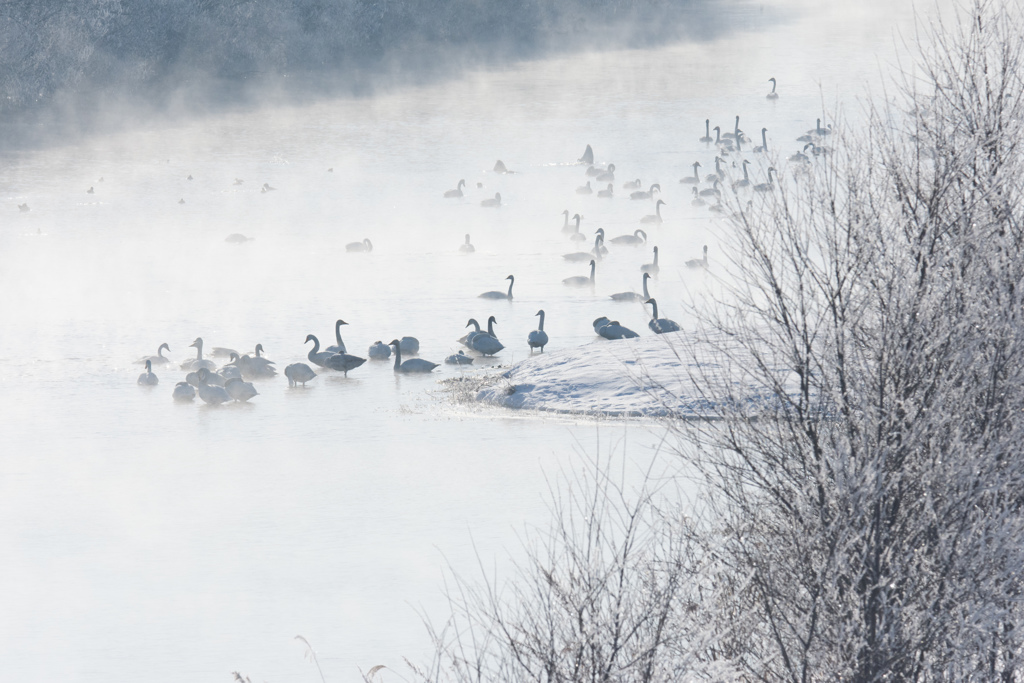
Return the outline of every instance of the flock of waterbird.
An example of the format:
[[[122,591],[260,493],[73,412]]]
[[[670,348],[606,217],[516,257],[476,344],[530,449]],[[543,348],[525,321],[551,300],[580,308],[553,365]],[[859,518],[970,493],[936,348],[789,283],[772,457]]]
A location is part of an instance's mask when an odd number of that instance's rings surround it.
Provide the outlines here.
[[[179,365],[188,375],[173,388],[175,401],[193,401],[197,393],[202,401],[215,405],[231,401],[244,402],[259,394],[252,382],[277,377],[275,363],[263,356],[263,345],[257,344],[252,354],[221,347],[211,348],[211,356],[229,359],[221,368],[203,355],[203,338],[197,338],[190,346],[196,348],[196,357]],[[765,182],[752,183],[747,168],[751,160],[744,157],[744,146],[751,142],[740,127],[740,116],[736,116],[733,131],[723,133],[720,126],[710,127],[710,119],[705,121],[705,134],[698,140],[714,153],[714,171],[701,177],[699,159],[692,164],[693,173],[680,179],[679,184],[690,189],[691,205],[723,213],[723,187],[735,193],[745,192],[768,193],[774,190],[777,172],[774,166],[767,167]],[[662,188],[658,182],[646,186],[637,178],[622,184],[632,200],[655,200],[655,213],[642,216],[639,221],[645,228],[608,239],[603,228],[595,230],[592,249],[564,254],[565,262],[587,262],[590,275],[575,275],[562,280],[566,287],[595,288],[598,265],[609,252],[606,243],[615,247],[637,247],[649,244],[649,230],[656,230],[663,222],[661,207],[669,205],[661,198]],[[386,343],[375,341],[366,353],[371,361],[388,361],[393,353],[395,373],[430,373],[440,364],[415,357],[402,360],[402,355],[417,356],[420,341],[408,336]],[[346,374],[364,364],[367,359],[350,354],[341,336],[341,327],[347,323],[339,318],[335,326],[335,343],[321,351],[319,338],[309,333],[304,342],[313,344],[306,358],[318,368]],[[680,325],[671,319],[659,317],[658,301],[649,293],[649,280],[659,275],[659,247],[652,245],[653,261],[641,266],[642,294],[631,291],[610,294],[615,302],[641,302],[652,307],[649,329],[656,334],[680,331]],[[594,194],[590,178],[606,187],[595,192],[599,198],[615,198],[616,164],[604,166],[595,165],[593,148],[589,144],[577,163],[586,167],[586,184],[575,189],[578,195]],[[505,348],[495,332],[496,317],[491,315],[484,330],[476,319],[470,319],[465,327],[474,327],[458,341],[481,356],[493,356]],[[818,120],[815,127],[796,139],[805,146],[786,160],[793,164],[808,165],[814,157],[830,153],[821,143],[832,131]],[[152,386],[159,383],[153,367],[170,367],[171,362],[162,352],[170,347],[164,342],[154,355],[137,360],[147,368],[138,378],[138,384]],[[595,334],[610,340],[633,338],[639,334],[604,315],[593,322]],[[290,363],[283,372],[291,387],[304,386],[318,375],[308,363]],[[564,210],[562,231],[572,243],[590,241],[580,230],[582,215]],[[527,335],[527,347],[543,352],[550,340],[544,329],[545,313],[543,309],[534,314],[540,319],[537,328]],[[479,299],[512,301],[515,276],[509,274],[507,290],[488,291],[479,295]],[[462,350],[444,359],[448,365],[471,365],[475,358]],[[442,193],[445,199],[465,199],[466,180],[460,179],[455,188]],[[708,269],[708,248],[705,244],[702,257],[684,261],[689,269]],[[761,145],[750,147],[750,153],[769,156],[767,129],[761,128]],[[374,248],[369,239],[346,244],[347,252],[369,252]],[[480,201],[480,207],[497,209],[503,205],[500,193]],[[515,174],[499,159],[492,170],[499,174]],[[458,250],[463,253],[475,253],[469,234]],[[777,101],[776,81],[773,77],[767,99]],[[227,242],[241,243],[250,239],[237,233],[229,236]],[[265,183],[262,192],[275,190]]]

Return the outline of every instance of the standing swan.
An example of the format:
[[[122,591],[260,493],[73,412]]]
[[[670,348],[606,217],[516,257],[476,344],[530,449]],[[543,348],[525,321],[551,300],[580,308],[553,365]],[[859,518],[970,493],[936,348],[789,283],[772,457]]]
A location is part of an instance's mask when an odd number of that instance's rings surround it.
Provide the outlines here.
[[[540,317],[538,329],[529,333],[527,341],[532,353],[533,349],[539,348],[543,354],[544,346],[548,343],[549,339],[547,333],[543,330],[544,325],[545,313],[542,308],[535,315]]]
[[[449,190],[443,193],[445,198],[460,198],[464,196],[463,194],[462,187],[464,187],[466,183],[465,179],[460,179],[456,189]]]
[[[475,247],[471,244],[470,239],[470,235],[466,233],[464,244],[460,245],[459,250],[462,253],[475,253]]]
[[[493,326],[496,322],[495,316],[490,316],[488,323],[488,332],[474,335],[469,344],[470,348],[480,353],[485,356],[493,355],[501,351],[504,347],[502,343],[498,341],[493,331]]]
[[[145,356],[134,362],[137,364],[144,364],[148,363],[153,364],[165,364],[170,360],[162,355],[162,351],[165,349],[170,351],[168,343],[162,343],[158,348],[158,352],[156,356]]]
[[[368,357],[372,360],[386,360],[390,358],[391,352],[390,346],[382,343],[384,342],[378,340],[368,348]]]
[[[681,327],[676,322],[669,319],[662,318],[658,318],[658,309],[656,300],[652,298],[644,302],[653,306],[653,316],[649,323],[649,328],[657,334],[680,331]]]
[[[563,284],[572,287],[593,287],[595,283],[596,265],[596,260],[591,260],[589,264],[590,266],[590,277],[579,276],[575,276],[563,279]]]
[[[306,382],[310,381],[318,375],[306,364],[301,362],[291,364],[285,367],[284,373],[289,383],[289,387],[293,387],[297,384],[301,384],[305,387]]]
[[[772,85],[771,92],[766,95],[766,99],[773,100],[778,100],[779,96],[776,91],[776,79],[774,77],[767,79]]]
[[[495,193],[494,198],[486,199],[481,201],[480,204],[481,207],[490,208],[496,208],[501,206],[501,197],[500,193]]]
[[[505,279],[510,281],[507,293],[498,291],[490,291],[480,294],[478,298],[492,299],[513,300],[512,288],[514,284],[514,275],[509,274]]]
[[[707,255],[708,249],[707,245],[703,245],[703,255],[702,259],[691,259],[686,261],[685,264],[688,268],[708,268],[708,257]]]
[[[337,371],[342,371],[347,378],[347,372],[360,366],[365,363],[365,359],[344,353],[319,352],[319,341],[314,335],[310,334],[306,339],[307,344],[311,339],[314,343],[314,347],[308,354],[308,359],[312,362],[323,367]]]
[[[152,362],[149,360],[145,360],[146,371],[138,376],[137,384],[145,386],[154,386],[158,384],[158,377],[152,371]]]
[[[656,214],[643,216],[639,221],[643,224],[661,224],[663,220],[660,214],[660,207],[663,205],[667,205],[663,200],[659,199],[656,204]],[[697,193],[697,188],[693,187],[694,193]]]
[[[660,269],[658,261],[659,257],[659,250],[657,246],[653,247],[654,258],[652,263],[642,265],[640,269],[642,273],[648,273],[654,276],[658,274]]]
[[[394,372],[399,373],[428,373],[440,365],[420,358],[406,360],[402,362],[401,357],[400,342],[396,338],[389,343],[395,349],[395,357]]]

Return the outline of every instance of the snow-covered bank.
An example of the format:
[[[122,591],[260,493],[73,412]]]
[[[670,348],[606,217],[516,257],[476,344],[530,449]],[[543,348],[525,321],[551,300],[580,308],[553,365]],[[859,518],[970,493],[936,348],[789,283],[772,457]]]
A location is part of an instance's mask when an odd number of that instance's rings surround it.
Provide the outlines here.
[[[558,412],[651,417],[674,415],[694,417],[711,415],[705,383],[730,377],[734,396],[738,393],[747,402],[762,404],[768,394],[764,388],[748,386],[740,390],[742,372],[725,372],[724,361],[693,363],[685,346],[685,331],[660,335],[613,341],[600,340],[577,348],[535,355],[517,364],[480,390],[476,396],[478,401],[510,408]],[[726,395],[723,386],[713,394]],[[735,355],[731,354],[733,366],[737,364]]]

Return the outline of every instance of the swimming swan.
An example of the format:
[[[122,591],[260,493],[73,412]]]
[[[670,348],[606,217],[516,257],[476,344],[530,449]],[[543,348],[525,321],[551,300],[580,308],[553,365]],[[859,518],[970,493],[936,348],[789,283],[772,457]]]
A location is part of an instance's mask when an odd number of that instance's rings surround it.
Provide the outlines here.
[[[348,352],[341,336],[340,331],[342,325],[347,325],[348,323],[343,320],[339,319],[336,322],[335,330],[336,338],[336,344],[325,348],[325,352],[340,353],[345,353]]]
[[[575,262],[581,262],[588,261],[593,258],[599,260],[601,253],[601,249],[603,237],[600,233],[595,236],[595,245],[593,250],[589,252],[577,252],[566,254],[562,256],[566,261]]]
[[[486,199],[481,201],[480,204],[481,207],[490,208],[496,208],[501,206],[501,197],[500,193],[495,193],[494,198]]]
[[[656,190],[660,192],[661,190],[660,184],[655,183],[651,185],[648,191],[640,191],[632,192],[630,196],[631,200],[652,199],[654,191]]]
[[[197,355],[196,359],[192,359],[183,363],[180,367],[181,370],[192,371],[197,371],[201,368],[205,368],[211,371],[216,370],[216,365],[211,361],[203,359],[203,338],[197,337],[195,341],[188,346],[197,348]]]
[[[575,225],[570,235],[570,241],[586,241],[586,236],[580,232],[580,225],[582,218],[580,214],[574,214],[573,219],[575,221]]]
[[[596,181],[601,182],[613,182],[615,178],[614,175],[615,168],[615,164],[609,164],[606,170],[602,173],[601,173],[596,177]]]
[[[475,253],[475,247],[471,244],[470,239],[470,235],[466,233],[465,237],[465,241],[459,248],[460,253]]]
[[[368,348],[368,357],[372,360],[386,360],[390,358],[391,354],[390,346],[379,340]]]
[[[654,256],[653,263],[645,264],[640,267],[641,272],[648,273],[652,275],[657,275],[660,269],[658,261],[659,257],[659,250],[657,246],[653,246],[653,250]]]
[[[705,143],[709,143],[713,142],[713,138],[710,135],[710,119],[706,119],[706,130],[705,135],[699,139],[699,142]]]
[[[684,177],[680,181],[680,183],[687,184],[697,184],[701,183],[698,170],[701,166],[699,161],[692,164],[694,171],[693,176]]]
[[[158,377],[152,371],[152,362],[146,359],[145,363],[146,371],[138,376],[137,385],[150,386],[154,386],[158,384]]]
[[[647,235],[645,231],[641,229],[636,229],[632,235],[624,235],[613,238],[609,241],[612,244],[634,246],[638,246],[646,243],[647,239]]]
[[[456,189],[449,190],[444,192],[444,198],[460,198],[464,196],[462,189],[465,186],[466,182],[464,179],[460,179]]]
[[[767,153],[768,147],[766,137],[767,128],[763,127],[761,132],[762,136],[762,145],[754,147],[753,150],[754,153]]]
[[[773,179],[773,174],[777,170],[773,167],[769,167],[768,172],[768,179],[767,183],[761,183],[754,186],[753,189],[758,192],[768,192],[774,190]]]
[[[135,361],[135,364],[144,364],[148,363],[153,364],[165,364],[170,360],[162,355],[162,351],[165,349],[170,351],[169,347],[167,343],[162,343],[158,348],[158,352],[156,356],[145,356]]]
[[[595,283],[596,264],[596,260],[590,260],[590,277],[579,276],[575,276],[563,279],[563,284],[572,287],[593,287]]]
[[[643,293],[642,295],[631,291],[618,293],[610,295],[614,301],[627,302],[645,301],[651,297],[648,290],[648,281],[652,275],[646,272],[643,275],[643,280],[642,285]]]
[[[496,300],[500,299],[503,300],[513,300],[512,288],[515,280],[513,275],[509,274],[505,279],[510,281],[507,293],[498,291],[490,291],[480,294],[478,298],[482,298]]]
[[[310,334],[306,339],[307,344],[311,339],[314,343],[314,346],[307,356],[309,360],[319,366],[338,371],[342,371],[347,378],[347,372],[360,366],[365,363],[365,359],[344,353],[334,353],[326,351],[322,352],[319,351],[319,341],[314,335]]]
[[[228,379],[224,388],[230,397],[237,402],[245,402],[259,394],[253,384],[237,378]]]
[[[635,179],[637,180],[627,182],[622,185],[622,189],[627,190],[641,190],[642,186],[640,179]]]
[[[708,249],[707,245],[703,245],[703,255],[702,259],[691,259],[686,261],[685,264],[688,268],[708,268],[708,259],[707,255]]]
[[[674,321],[664,318],[658,318],[658,311],[656,299],[651,298],[644,302],[653,306],[653,316],[649,323],[649,328],[657,334],[680,331],[681,327]]]
[[[195,389],[187,382],[183,381],[176,384],[172,392],[172,399],[177,402],[183,402],[192,401],[196,394]]]
[[[302,384],[305,388],[305,384],[315,378],[317,375],[307,364],[299,362],[286,366],[284,373],[289,383],[289,387],[293,387],[297,384]]]
[[[429,373],[439,365],[419,358],[411,359],[402,362],[400,344],[399,340],[395,339],[389,344],[395,348],[395,357],[394,372],[399,373]]]
[[[576,194],[585,195],[589,195],[593,193],[593,189],[592,188],[589,179],[586,184],[587,185],[576,187]]]
[[[472,349],[470,342],[475,335],[481,333],[480,325],[477,320],[470,318],[465,327],[473,325],[474,329],[469,332],[457,341]]]
[[[549,341],[548,334],[543,330],[545,316],[545,312],[541,308],[535,315],[540,317],[538,329],[529,333],[527,341],[532,353],[533,349],[539,348],[543,354],[544,347]]]
[[[607,188],[598,192],[598,198],[613,198],[613,184],[608,182]]]
[[[660,207],[663,205],[667,205],[663,200],[659,199],[656,204],[656,214],[643,216],[639,221],[643,224],[661,224],[663,220],[660,213]],[[693,187],[694,193],[697,193],[697,188]]]
[[[693,197],[691,201],[691,205],[697,207],[706,206],[706,201],[699,196],[698,188],[695,185],[692,189],[692,193]]]
[[[223,387],[207,384],[210,377],[209,369],[204,368],[198,369],[198,393],[201,400],[210,405],[218,405],[230,401],[231,397]]]
[[[473,363],[474,359],[470,356],[466,355],[464,351],[459,350],[457,354],[453,354],[445,358],[445,364],[456,365],[468,365]]]
[[[742,164],[742,168],[744,177],[732,183],[732,188],[737,189],[747,187],[750,185],[750,182],[747,169],[747,165],[750,163],[749,160],[744,159]]]
[[[584,164],[593,164],[594,160],[594,156],[592,148],[590,144],[588,144],[582,156],[578,158],[577,163]]]
[[[347,243],[346,248],[346,252],[370,252],[373,250],[373,246],[369,239],[365,239],[361,242]]]
[[[776,92],[776,79],[773,77],[767,80],[772,84],[772,88],[771,92],[766,95],[766,99],[772,100],[776,100],[780,96]]]

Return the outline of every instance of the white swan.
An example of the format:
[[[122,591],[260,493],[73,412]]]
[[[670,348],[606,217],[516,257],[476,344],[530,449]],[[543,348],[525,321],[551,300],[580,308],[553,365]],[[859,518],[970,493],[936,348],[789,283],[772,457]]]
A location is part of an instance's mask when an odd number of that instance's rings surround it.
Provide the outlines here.
[[[752,149],[754,153],[768,153],[768,147],[766,137],[767,128],[763,127],[761,132],[762,136],[762,146],[756,146]]]
[[[457,354],[453,354],[445,358],[445,364],[456,365],[468,365],[473,363],[474,359],[470,356],[466,355],[464,351],[459,350]]]
[[[394,372],[399,373],[429,373],[439,365],[419,358],[411,359],[402,362],[400,344],[399,340],[395,339],[389,344],[395,348],[395,357]]]
[[[725,133],[721,134],[721,138],[734,140],[737,139],[737,132],[732,132],[730,133]],[[738,131],[739,127],[739,123],[740,117],[736,116],[735,122],[734,131]]]
[[[402,336],[399,343],[400,345],[401,352],[411,355],[418,354],[420,347],[420,343],[417,338],[410,336]]]
[[[512,289],[515,281],[514,276],[510,274],[505,279],[510,281],[507,293],[498,291],[491,291],[485,292],[479,295],[478,298],[482,298],[496,300],[512,300],[513,298]]]
[[[346,353],[347,349],[343,341],[340,331],[342,325],[346,325],[348,324],[345,320],[338,319],[335,326],[336,344],[325,348],[325,352],[338,353]]]
[[[814,142],[808,142],[804,145],[803,149],[788,157],[789,162],[805,164],[810,162],[809,157],[804,152],[809,147],[814,147]]]
[[[164,364],[169,362],[169,359],[162,355],[162,352],[165,348],[168,352],[170,351],[168,343],[162,343],[158,348],[158,353],[154,356],[145,356],[135,361],[135,364],[144,364],[149,363],[152,365]]]
[[[317,375],[307,364],[299,362],[286,366],[284,373],[289,383],[289,387],[293,387],[297,384],[302,384],[305,388],[305,384],[315,378]]]
[[[198,393],[201,400],[210,405],[218,405],[230,401],[231,397],[222,386],[212,386],[207,382],[210,378],[209,370],[205,368],[200,368],[197,373],[198,377]]]
[[[608,182],[607,188],[598,192],[598,198],[613,198],[613,184]]]
[[[470,318],[465,327],[473,325],[475,329],[470,331],[457,341],[470,348],[472,348],[470,343],[472,339],[476,334],[480,334],[482,332],[479,324],[477,320]]]
[[[245,402],[259,394],[253,384],[237,378],[233,378],[226,381],[224,389],[230,397],[237,402]]]
[[[195,341],[188,346],[197,348],[197,355],[196,359],[192,359],[183,363],[180,367],[181,370],[190,371],[197,371],[201,368],[205,368],[211,371],[216,370],[216,365],[211,361],[203,359],[203,338],[197,337]]]
[[[705,135],[699,139],[699,142],[705,143],[709,143],[713,142],[713,138],[710,135],[710,119],[706,119],[706,130]]]
[[[649,191],[641,191],[632,192],[630,196],[630,200],[652,199],[654,191],[656,190],[660,192],[661,190],[660,184],[655,183],[650,186]]]
[[[338,371],[342,371],[347,378],[347,372],[360,366],[365,363],[365,359],[345,353],[319,352],[319,341],[314,335],[310,334],[306,339],[307,344],[311,339],[314,343],[314,346],[307,356],[309,360],[319,366]]]
[[[660,213],[660,207],[663,205],[667,205],[663,200],[659,199],[656,203],[656,213],[652,215],[645,215],[640,220],[640,224],[661,224],[663,220]],[[694,194],[697,192],[697,188],[693,187]]]
[[[700,196],[712,196],[721,197],[721,190],[719,189],[720,181],[715,180],[711,188],[705,188],[700,190],[699,193]]]
[[[598,335],[610,340],[615,340],[640,337],[637,333],[626,327],[621,325],[618,321],[609,321],[596,330]]]
[[[605,316],[601,316],[593,321],[592,323],[595,334],[599,333],[599,330],[610,322],[610,319]]]
[[[645,272],[643,275],[642,287],[643,291],[642,295],[631,291],[618,293],[610,295],[614,301],[627,302],[646,301],[650,296],[648,289],[648,281],[651,277],[650,273]]]
[[[595,235],[595,245],[593,250],[589,252],[576,252],[562,255],[563,259],[570,262],[581,262],[588,261],[593,258],[599,260],[601,256],[601,252],[603,239],[603,235],[599,233]]]
[[[768,172],[768,179],[767,183],[761,183],[754,186],[753,189],[758,192],[768,192],[774,190],[773,179],[773,174],[777,170],[773,167],[769,167]]]
[[[708,249],[707,245],[703,245],[703,257],[700,259],[691,259],[686,261],[685,264],[688,268],[708,268],[708,257],[707,255]]]
[[[658,318],[658,311],[656,299],[651,298],[644,302],[653,306],[653,316],[649,323],[649,328],[657,334],[680,331],[681,327],[674,321],[664,318]]]
[[[591,182],[588,180],[584,186],[580,186],[576,188],[575,193],[581,195],[589,195],[593,193],[593,190],[591,186]]]
[[[582,219],[581,215],[577,213],[573,215],[573,220],[575,221],[575,225],[570,235],[570,241],[586,241],[586,236],[580,232],[580,224]]]
[[[639,190],[643,187],[639,178],[632,181],[628,181],[622,185],[622,189],[627,190]]]
[[[232,348],[226,347],[213,347],[210,351],[210,355],[213,357],[222,357],[229,358],[233,355],[241,355],[238,351]]]
[[[564,234],[570,233],[572,230],[571,226],[569,226],[569,213],[568,208],[562,211],[563,218],[564,216],[563,225],[560,231]]]
[[[702,167],[698,160],[692,166],[694,170],[693,175],[680,179],[680,183],[685,184],[698,184],[701,182],[700,179],[698,169]]]
[[[638,246],[646,243],[647,239],[647,235],[645,231],[641,229],[636,229],[632,235],[626,235],[618,236],[609,240],[611,244],[634,246]]]
[[[470,239],[470,235],[466,233],[465,237],[465,241],[459,248],[460,253],[475,253],[475,247],[471,244]]]
[[[508,169],[502,160],[498,159],[493,169],[495,173],[504,174],[514,174],[515,172]]]
[[[706,206],[706,201],[699,196],[698,188],[695,185],[692,189],[692,193],[693,197],[691,201],[691,205],[697,207]]]
[[[606,170],[598,175],[597,174],[596,181],[599,182],[613,182],[615,179],[614,174],[615,168],[615,164],[609,164]]]
[[[346,252],[370,252],[373,250],[373,246],[369,239],[365,239],[361,242],[347,243],[346,248]]]
[[[503,344],[490,333],[482,333],[474,335],[470,343],[469,347],[485,356],[493,355],[499,352],[504,348]],[[493,323],[496,321],[492,315],[489,321],[489,330],[493,331]]]
[[[744,159],[742,163],[743,178],[733,182],[731,188],[736,189],[747,187],[750,185],[750,182],[747,169],[747,165],[751,162],[748,160]]]
[[[577,163],[584,164],[593,164],[594,158],[594,154],[591,145],[587,144],[585,151],[582,156],[578,158]]]
[[[780,96],[776,92],[776,79],[773,77],[767,80],[772,84],[772,88],[771,92],[766,95],[766,99],[772,100],[776,100]]]
[[[657,246],[653,246],[653,250],[654,256],[653,263],[645,264],[640,267],[641,272],[648,273],[652,275],[657,275],[660,269],[658,261],[659,259],[659,250]]]
[[[715,145],[719,147],[720,152],[723,156],[727,155],[729,151],[732,151],[733,143],[733,139],[729,136],[733,136],[736,134],[722,134],[720,127],[717,126],[713,129],[716,133]]]
[[[543,354],[544,347],[549,341],[548,334],[543,330],[544,325],[545,313],[542,308],[535,315],[540,317],[538,329],[529,333],[527,341],[528,345],[531,349],[531,354],[533,349],[539,348]]]
[[[145,386],[154,386],[158,384],[158,377],[152,371],[152,362],[146,359],[145,363],[146,371],[138,376],[137,384]]]
[[[578,276],[574,276],[563,279],[563,284],[572,287],[592,287],[595,283],[596,261],[591,259],[590,264],[590,277]]]
[[[704,177],[705,182],[709,182],[713,183],[715,180],[724,181],[725,175],[721,165],[724,161],[721,157],[716,155],[714,159],[715,163],[715,172],[708,174]]]
[[[464,196],[462,189],[465,186],[466,182],[464,179],[460,179],[458,183],[457,188],[451,190],[445,191],[443,196],[446,198],[460,198]]]
[[[390,346],[378,340],[368,348],[368,357],[372,360],[386,360],[390,358],[391,352]]]
[[[176,384],[172,392],[172,399],[177,402],[183,402],[192,401],[195,396],[195,389],[187,382],[183,381]]]
[[[496,208],[501,206],[501,197],[500,193],[495,193],[494,198],[485,199],[480,202],[480,207],[491,208]]]

